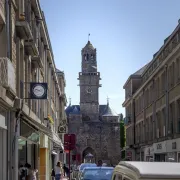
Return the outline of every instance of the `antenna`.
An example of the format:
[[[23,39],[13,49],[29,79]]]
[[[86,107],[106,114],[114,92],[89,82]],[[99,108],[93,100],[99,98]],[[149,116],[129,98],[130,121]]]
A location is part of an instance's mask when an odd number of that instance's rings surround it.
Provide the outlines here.
[[[90,33],[88,35],[88,40],[89,42]]]

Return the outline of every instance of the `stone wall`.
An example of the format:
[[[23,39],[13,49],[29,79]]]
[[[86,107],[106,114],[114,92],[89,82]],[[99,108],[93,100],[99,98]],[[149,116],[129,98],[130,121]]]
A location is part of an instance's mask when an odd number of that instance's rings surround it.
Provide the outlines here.
[[[103,123],[99,121],[100,122],[90,122],[74,123],[70,122],[68,127],[69,133],[73,133],[76,134],[76,138],[78,150],[81,155],[81,159],[83,160],[83,151],[87,149],[88,147],[92,149],[94,151],[95,155],[96,162],[100,159],[101,159],[105,162],[109,162],[111,164],[117,164],[120,160],[120,134],[119,123]]]

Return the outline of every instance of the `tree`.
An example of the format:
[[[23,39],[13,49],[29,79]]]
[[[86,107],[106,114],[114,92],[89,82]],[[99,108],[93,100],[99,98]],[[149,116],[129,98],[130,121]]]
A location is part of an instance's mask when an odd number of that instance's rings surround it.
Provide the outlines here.
[[[122,150],[125,146],[126,139],[125,136],[126,138],[125,133],[125,128],[123,115],[122,112],[119,116],[120,124],[120,145]],[[121,159],[124,159],[125,157],[125,151],[121,151]]]

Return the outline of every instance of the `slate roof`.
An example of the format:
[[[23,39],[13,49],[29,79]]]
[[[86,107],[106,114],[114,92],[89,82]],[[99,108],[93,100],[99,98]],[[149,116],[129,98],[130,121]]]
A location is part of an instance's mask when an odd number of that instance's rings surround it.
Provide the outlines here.
[[[89,40],[83,49],[89,49],[94,50],[95,49]]]
[[[148,62],[147,64],[133,74],[134,75],[142,75],[142,74],[146,69],[149,64]]]
[[[99,105],[99,114],[103,116],[119,116],[108,106],[110,105]],[[80,109],[80,105],[69,105],[65,110],[67,116],[69,116],[69,114],[73,114],[77,115],[81,114]]]
[[[113,110],[108,106],[110,105],[107,105],[105,113],[104,112],[103,116],[118,116],[118,114]]]

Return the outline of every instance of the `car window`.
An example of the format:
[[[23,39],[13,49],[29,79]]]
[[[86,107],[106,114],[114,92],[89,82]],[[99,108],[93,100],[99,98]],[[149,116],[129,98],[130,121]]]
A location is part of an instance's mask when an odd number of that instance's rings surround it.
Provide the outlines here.
[[[79,169],[81,171],[86,167],[96,167],[98,165],[94,164],[90,164],[92,163],[88,164],[82,164]]]
[[[109,180],[111,179],[113,171],[113,169],[87,169],[89,170],[85,170],[83,174],[83,179],[94,180],[98,179]]]

